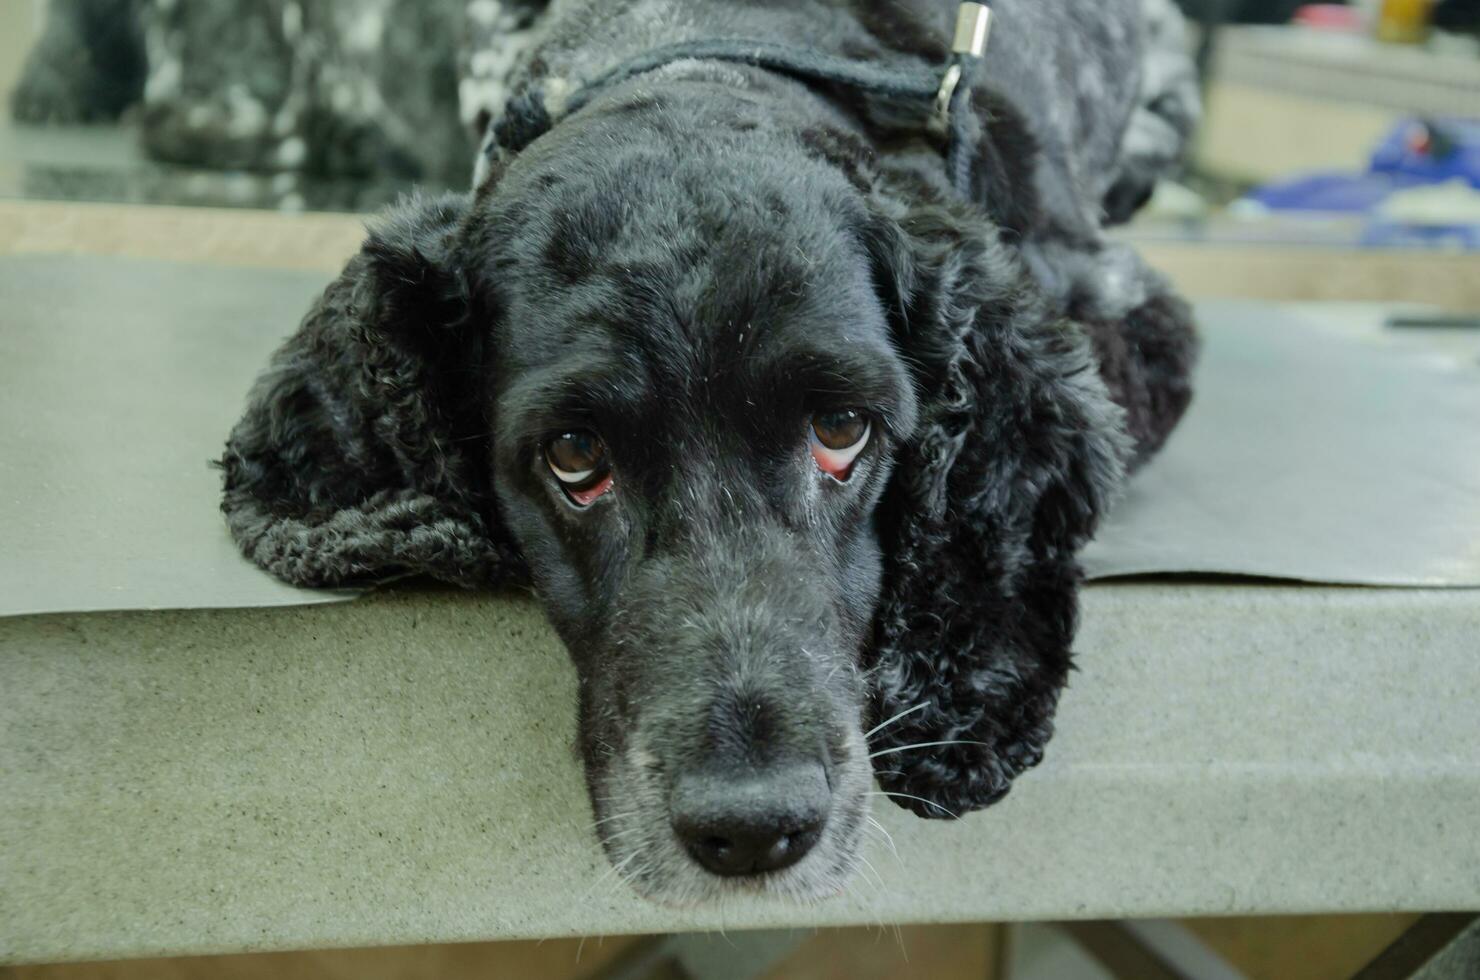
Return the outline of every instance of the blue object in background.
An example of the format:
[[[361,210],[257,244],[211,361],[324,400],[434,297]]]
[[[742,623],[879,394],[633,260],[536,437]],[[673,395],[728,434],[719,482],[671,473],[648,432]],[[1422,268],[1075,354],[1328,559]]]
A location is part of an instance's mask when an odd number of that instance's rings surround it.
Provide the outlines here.
[[[1316,173],[1270,184],[1250,192],[1244,198],[1271,210],[1288,211],[1314,211],[1341,214],[1369,214],[1395,190],[1429,182],[1391,174]]]
[[[1379,216],[1379,206],[1395,192],[1459,180],[1480,192],[1480,120],[1456,118],[1430,119],[1408,118],[1397,124],[1372,152],[1364,173],[1329,172],[1304,175],[1268,184],[1249,192],[1241,201],[1276,212],[1297,212],[1372,218],[1359,237],[1360,244],[1376,247],[1412,246],[1480,249],[1480,225],[1472,223],[1439,224],[1398,222]]]
[[[1396,178],[1412,178],[1421,183],[1439,183],[1458,178],[1466,181],[1473,187],[1480,189],[1480,120],[1445,118],[1432,120],[1409,119],[1401,123],[1380,143],[1370,157],[1369,173],[1391,175]]]
[[[1384,248],[1415,247],[1437,249],[1456,249],[1468,251],[1480,250],[1480,224],[1463,224],[1439,225],[1408,223],[1374,219],[1364,227],[1357,243],[1365,247]]]

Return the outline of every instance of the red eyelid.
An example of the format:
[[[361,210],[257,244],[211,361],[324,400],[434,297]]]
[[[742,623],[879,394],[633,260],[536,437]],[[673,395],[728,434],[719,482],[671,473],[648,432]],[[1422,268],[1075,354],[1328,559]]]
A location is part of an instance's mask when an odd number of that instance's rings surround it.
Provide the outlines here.
[[[851,459],[844,463],[840,463],[833,454],[814,439],[810,445],[811,454],[818,467],[825,473],[837,479],[845,479],[851,471],[855,460]]]
[[[586,506],[605,494],[613,488],[613,476],[609,471],[600,481],[587,488],[578,490],[567,487],[566,492],[574,502],[581,506]]]

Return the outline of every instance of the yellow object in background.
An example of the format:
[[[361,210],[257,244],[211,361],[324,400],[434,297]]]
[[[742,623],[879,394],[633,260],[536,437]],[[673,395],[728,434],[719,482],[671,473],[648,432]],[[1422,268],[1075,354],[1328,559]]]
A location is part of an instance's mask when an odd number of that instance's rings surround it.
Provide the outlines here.
[[[1383,0],[1376,25],[1376,36],[1379,40],[1398,43],[1420,43],[1427,39],[1434,0]]]

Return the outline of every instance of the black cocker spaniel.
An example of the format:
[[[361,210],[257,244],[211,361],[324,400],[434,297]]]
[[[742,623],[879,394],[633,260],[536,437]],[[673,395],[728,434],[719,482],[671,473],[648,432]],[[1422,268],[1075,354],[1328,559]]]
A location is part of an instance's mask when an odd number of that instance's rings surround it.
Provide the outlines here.
[[[593,0],[557,5],[518,71],[522,91],[493,132],[472,194],[411,198],[384,217],[259,380],[223,456],[228,524],[248,557],[291,583],[326,586],[422,573],[470,587],[532,581],[579,673],[581,739],[598,831],[613,862],[641,892],[669,901],[698,900],[738,886],[809,897],[837,892],[855,865],[872,782],[921,817],[952,816],[993,803],[1042,755],[1070,663],[1080,571],[1075,558],[1130,469],[1161,445],[1187,405],[1195,340],[1187,305],[1102,228],[1135,210],[1178,156],[1198,110],[1175,12],[1157,0],[997,0],[989,50],[943,132],[848,76],[672,45],[747,43],[889,77],[945,66],[957,5],[940,0],[884,3]]]

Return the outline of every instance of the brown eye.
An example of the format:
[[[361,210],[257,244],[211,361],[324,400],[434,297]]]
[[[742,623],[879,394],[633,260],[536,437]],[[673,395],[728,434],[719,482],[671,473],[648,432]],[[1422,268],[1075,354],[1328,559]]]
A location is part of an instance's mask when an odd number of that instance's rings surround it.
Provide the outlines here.
[[[594,432],[579,430],[557,436],[546,444],[545,455],[548,466],[571,499],[583,506],[590,503],[611,489],[613,482],[604,442]]]
[[[871,430],[871,424],[868,414],[852,409],[819,413],[812,418],[810,445],[812,457],[823,472],[840,480],[845,480],[851,472],[852,465],[866,444]]]

